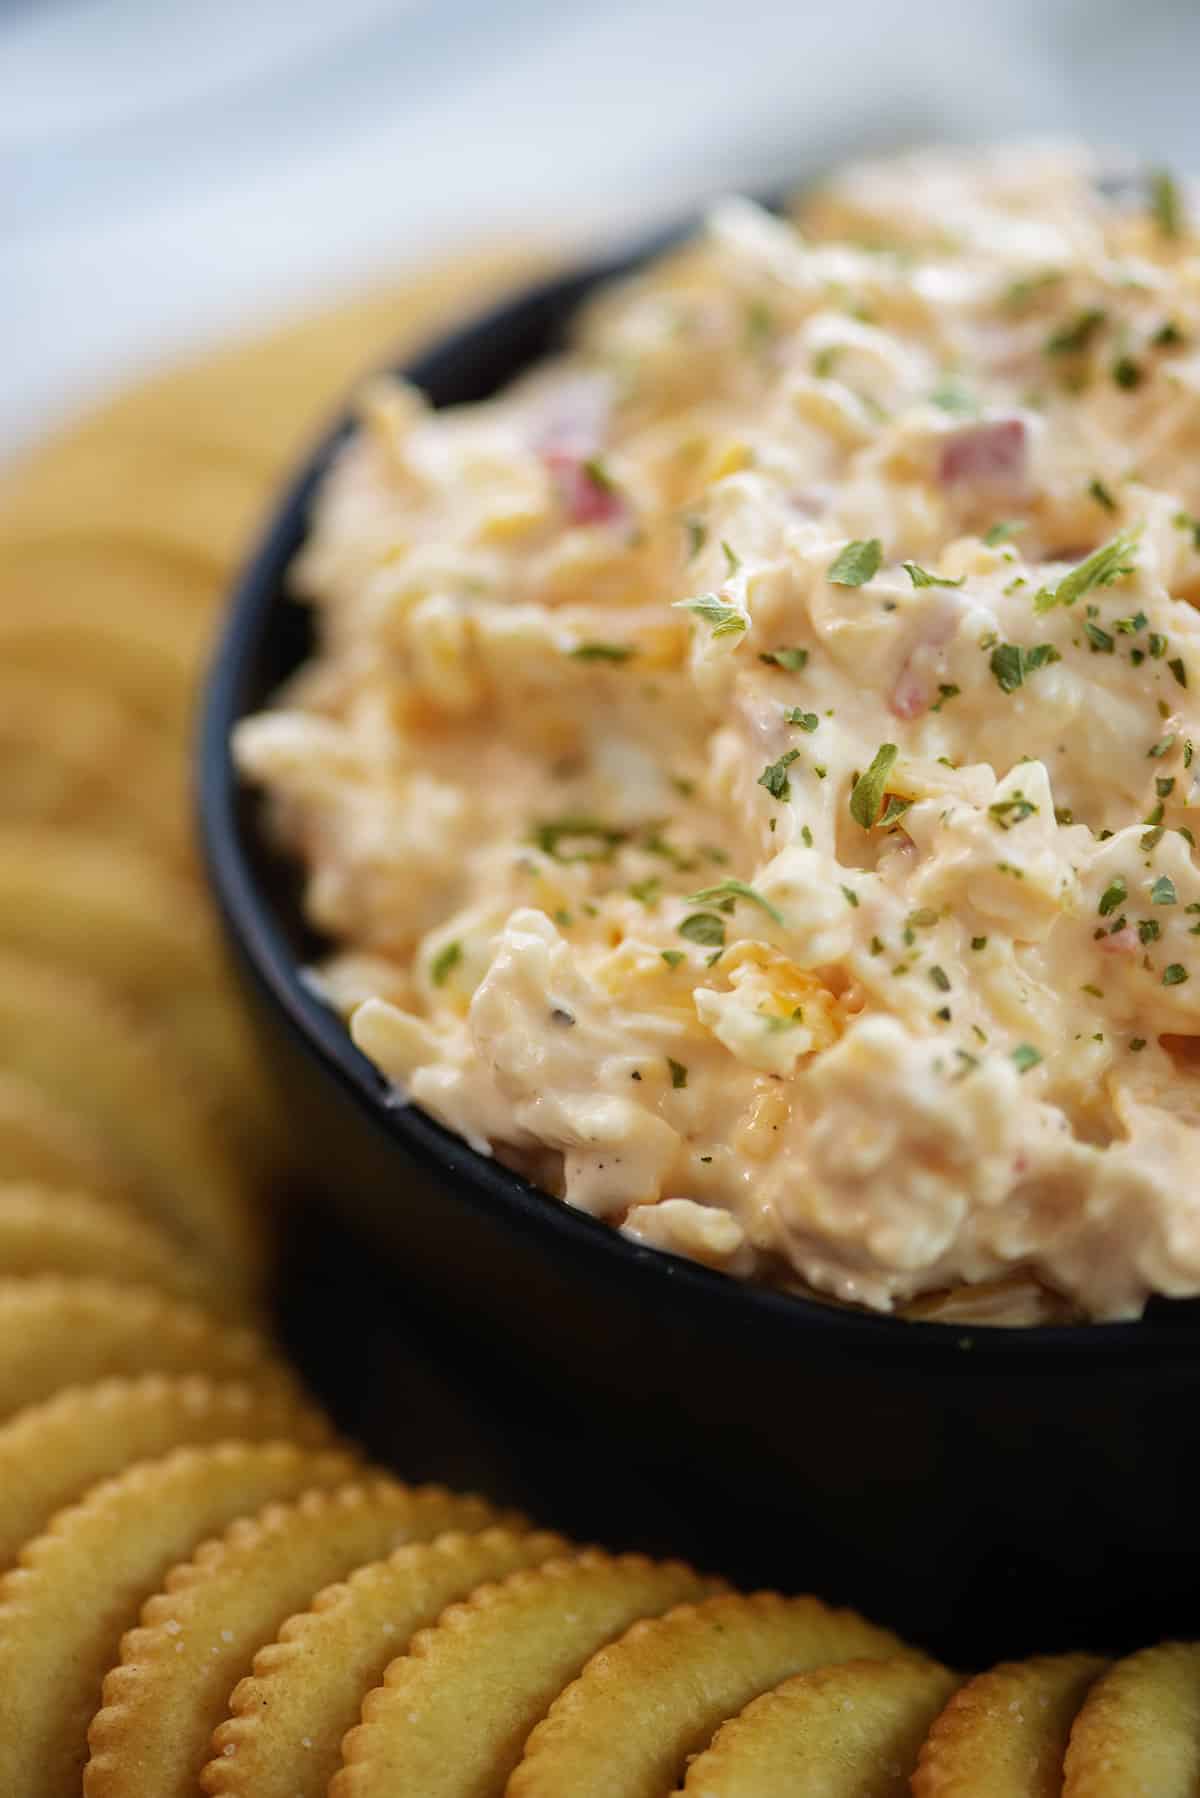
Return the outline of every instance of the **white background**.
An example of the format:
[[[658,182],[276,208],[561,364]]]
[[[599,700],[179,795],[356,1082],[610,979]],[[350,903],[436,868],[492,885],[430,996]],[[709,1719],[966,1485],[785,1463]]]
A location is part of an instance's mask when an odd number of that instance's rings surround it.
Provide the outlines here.
[[[126,373],[195,343],[482,233],[599,235],[629,229],[711,191],[793,178],[862,145],[931,137],[1080,132],[1182,167],[1199,165],[1200,4],[1192,0],[829,0],[822,6],[746,0],[0,0],[0,448],[10,447]]]

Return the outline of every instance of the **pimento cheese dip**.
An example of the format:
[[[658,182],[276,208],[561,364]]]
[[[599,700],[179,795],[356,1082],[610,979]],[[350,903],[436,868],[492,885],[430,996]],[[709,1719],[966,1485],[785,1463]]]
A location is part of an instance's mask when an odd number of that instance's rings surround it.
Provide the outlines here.
[[[399,1096],[631,1239],[734,1274],[888,1312],[1001,1320],[1135,1317],[1150,1294],[1200,1294],[1200,763],[1200,250],[1183,192],[1165,175],[1111,178],[1082,151],[1008,147],[980,154],[929,152],[846,170],[786,222],[740,200],[717,206],[698,241],[601,294],[579,321],[571,349],[486,403],[435,414],[403,383],[377,382],[320,497],[294,586],[315,607],[320,649],[269,711],[239,726],[235,753],[306,872],[307,915],[337,948],[312,976]]]

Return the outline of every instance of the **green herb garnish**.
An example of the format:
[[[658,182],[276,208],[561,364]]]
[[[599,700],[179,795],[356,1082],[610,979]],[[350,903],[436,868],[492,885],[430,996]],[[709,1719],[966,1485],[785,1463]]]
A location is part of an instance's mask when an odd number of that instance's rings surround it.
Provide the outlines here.
[[[543,852],[564,863],[601,861],[611,858],[614,849],[628,837],[628,831],[588,817],[571,816],[535,824],[532,839]],[[580,846],[571,849],[572,842]]]
[[[779,910],[752,887],[737,879],[729,878],[719,884],[687,896],[689,904],[714,902],[723,899],[742,899],[754,904],[766,913],[776,924],[783,925],[785,920]]]
[[[707,947],[723,947],[725,943],[725,924],[721,918],[712,913],[700,912],[691,914],[682,920],[678,927],[678,933],[690,941]]]
[[[1039,615],[1058,606],[1070,606],[1093,588],[1107,586],[1133,571],[1136,564],[1132,559],[1138,543],[1138,531],[1128,530],[1119,533],[1064,576],[1054,588],[1042,588],[1035,597],[1034,609]]]
[[[1088,345],[1096,332],[1105,321],[1107,315],[1104,309],[1096,307],[1087,307],[1076,314],[1074,318],[1059,327],[1049,335],[1044,344],[1045,353],[1052,355],[1072,355],[1082,352]]]
[[[1151,889],[1151,902],[1155,905],[1173,905],[1177,903],[1177,895],[1175,886],[1172,879],[1165,874],[1155,880]]]
[[[849,807],[852,816],[866,831],[873,828],[879,816],[888,777],[899,753],[898,745],[886,743],[879,747],[868,769],[857,777],[850,795]]]
[[[809,653],[807,649],[796,647],[782,647],[771,651],[760,653],[759,660],[766,664],[772,664],[790,672],[801,672],[807,664]]]
[[[787,771],[791,764],[798,759],[799,751],[795,749],[789,749],[778,760],[764,768],[756,783],[763,787],[777,800],[785,802],[790,798],[791,792],[790,782]]]
[[[667,1064],[670,1071],[672,1087],[677,1090],[687,1087],[688,1071],[685,1065],[668,1056]]]
[[[1179,963],[1168,964],[1162,975],[1162,985],[1167,986],[1173,986],[1185,983],[1189,978],[1187,970]]]
[[[1041,1052],[1032,1045],[1025,1043],[1017,1045],[1009,1054],[1019,1074],[1025,1074],[1040,1063],[1043,1059]]]
[[[784,710],[784,719],[788,724],[796,726],[810,734],[816,731],[819,725],[819,718],[817,714],[812,712],[806,712],[797,707]]]
[[[1182,235],[1184,227],[1184,211],[1182,198],[1178,184],[1168,170],[1160,168],[1152,171],[1149,177],[1149,196],[1151,213],[1161,232],[1167,238],[1176,239]]]
[[[845,545],[827,569],[827,578],[831,583],[856,588],[868,583],[877,572],[882,563],[882,544],[880,539],[874,538],[867,540],[853,540]]]
[[[1100,916],[1109,916],[1127,899],[1127,887],[1123,876],[1117,875],[1112,880],[1101,895],[1098,906]]]
[[[434,986],[440,988],[445,982],[453,970],[462,961],[462,947],[460,942],[456,940],[444,945],[431,960],[429,967],[429,975]]]
[[[739,633],[747,629],[747,619],[737,608],[729,606],[715,593],[707,593],[695,597],[673,602],[673,609],[687,609],[712,625],[713,638]]]
[[[1037,812],[1039,807],[1020,793],[1016,793],[1010,798],[994,802],[988,806],[989,814],[1006,830]]]
[[[965,577],[953,579],[933,574],[912,561],[906,561],[901,564],[907,573],[914,588],[944,587],[949,588],[958,588],[964,585]]]
[[[997,646],[991,653],[989,666],[1002,691],[1010,693],[1022,686],[1028,675],[1047,665],[1061,660],[1060,652],[1051,644],[1040,644],[1029,647],[1005,643]]]
[[[588,662],[599,662],[622,663],[631,659],[637,653],[634,645],[597,641],[580,643],[569,652],[573,659]]]

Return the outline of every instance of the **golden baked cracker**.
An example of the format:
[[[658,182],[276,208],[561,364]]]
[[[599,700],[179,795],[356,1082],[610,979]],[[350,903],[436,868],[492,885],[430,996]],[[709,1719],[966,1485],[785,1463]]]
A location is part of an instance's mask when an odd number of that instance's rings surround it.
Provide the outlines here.
[[[216,1084],[231,1111],[269,1116],[260,1069],[238,1006],[232,995],[208,910],[197,891],[143,850],[73,833],[0,825],[0,944],[38,956],[62,970],[99,980],[165,1025]]]
[[[363,1696],[382,1681],[387,1665],[417,1631],[434,1625],[447,1605],[466,1599],[478,1586],[565,1554],[571,1545],[555,1534],[494,1528],[469,1536],[457,1533],[403,1547],[386,1560],[358,1568],[348,1580],[317,1593],[310,1608],[283,1623],[277,1640],[256,1654],[252,1673],[238,1683],[229,1701],[229,1717],[212,1735],[212,1758],[201,1774],[200,1787],[213,1798],[325,1798],[329,1781],[341,1763],[341,1741],[358,1720]]]
[[[0,558],[8,548],[49,537],[64,537],[83,548],[89,543],[117,542],[144,545],[151,554],[181,553],[213,571],[211,600],[218,604],[224,595],[223,573],[239,561],[274,496],[278,477],[260,458],[243,456],[229,445],[210,446],[196,440],[165,444],[110,436],[106,454],[64,450],[44,452],[41,467],[49,469],[49,478],[29,464],[24,474],[0,494]]]
[[[89,673],[97,689],[114,696],[140,718],[166,732],[175,744],[183,745],[192,726],[197,685],[204,658],[204,645],[155,640],[129,612],[105,612],[103,600],[80,583],[75,605],[60,604],[53,613],[39,604],[36,595],[19,597],[0,585],[0,663],[53,680],[59,668],[77,680]]]
[[[285,1442],[258,1444],[227,1442],[209,1447],[179,1449],[162,1460],[142,1463],[93,1489],[80,1504],[58,1514],[43,1534],[23,1547],[18,1565],[0,1579],[0,1791],[28,1798],[60,1798],[79,1793],[87,1754],[87,1727],[98,1706],[104,1675],[117,1659],[122,1634],[136,1621],[140,1605],[160,1584],[169,1566],[190,1554],[201,1539],[272,1500],[346,1482],[354,1476],[356,1462],[347,1454],[304,1449]]]
[[[123,1163],[104,1136],[35,1082],[0,1067],[0,1180],[27,1181],[52,1187],[78,1188],[120,1203],[132,1203],[137,1187],[136,1176],[127,1163]]]
[[[237,1291],[253,1291],[261,1270],[261,1232],[248,1200],[245,1176],[213,1126],[213,1106],[170,1042],[144,1025],[100,985],[11,953],[0,952],[0,1066],[32,1079],[107,1135],[140,1177],[139,1194],[186,1247]]]
[[[1107,1663],[1085,1654],[1069,1654],[1001,1664],[973,1678],[956,1692],[930,1728],[910,1784],[914,1798],[1060,1798],[1064,1757],[1073,1720],[1090,1687]]]
[[[384,1682],[363,1701],[363,1721],[343,1743],[345,1764],[330,1783],[329,1798],[498,1798],[530,1731],[559,1691],[596,1649],[639,1619],[721,1587],[679,1562],[654,1563],[638,1555],[616,1557],[590,1550],[535,1570],[521,1571],[447,1610],[435,1628],[421,1632],[386,1670]]]
[[[28,1405],[41,1403],[62,1388],[112,1376],[148,1373],[202,1373],[217,1377],[250,1378],[256,1383],[289,1384],[290,1376],[273,1361],[269,1344],[248,1330],[229,1327],[204,1310],[152,1290],[105,1281],[48,1276],[0,1280],[0,1421]]]
[[[41,1533],[58,1510],[79,1500],[93,1485],[138,1462],[162,1457],[177,1447],[230,1440],[263,1441],[288,1439],[308,1447],[334,1446],[330,1422],[280,1381],[257,1384],[252,1370],[243,1379],[216,1381],[200,1374],[177,1375],[151,1374],[67,1388],[49,1399],[22,1410],[0,1427],[0,1570],[11,1564],[26,1541]]]
[[[621,1639],[599,1649],[533,1732],[508,1789],[515,1798],[543,1798],[566,1791],[579,1798],[619,1789],[623,1798],[659,1798],[682,1780],[688,1756],[707,1746],[717,1728],[757,1696],[795,1673],[851,1659],[881,1659],[910,1652],[899,1638],[848,1610],[832,1610],[815,1598],[761,1593],[750,1595],[723,1594],[699,1604],[684,1603],[660,1618],[635,1623]]]
[[[87,680],[86,675],[0,665],[0,822],[49,826],[62,830],[84,828],[103,838],[136,843],[182,873],[194,876],[196,862],[183,747]]]
[[[32,1277],[49,1274],[106,1280],[155,1288],[175,1297],[197,1302],[204,1288],[195,1268],[160,1230],[128,1208],[78,1192],[61,1191],[42,1185],[0,1182],[0,1278]]]
[[[140,1627],[128,1632],[121,1644],[121,1659],[104,1681],[103,1704],[88,1732],[92,1753],[83,1777],[86,1798],[194,1797],[198,1777],[210,1754],[213,1731],[226,1715],[231,1689],[251,1665],[255,1651],[273,1638],[282,1623],[330,1581],[390,1553],[404,1542],[428,1540],[446,1530],[472,1531],[497,1520],[495,1509],[476,1497],[459,1497],[442,1488],[412,1489],[388,1478],[326,1492],[311,1492],[289,1505],[272,1504],[257,1518],[239,1520],[220,1541],[203,1544],[191,1561],[168,1572],[164,1591],[144,1605]]]
[[[212,600],[220,594],[221,568],[210,556],[197,557],[161,542],[130,540],[116,532],[75,535],[68,528],[5,543],[0,562],[0,610],[29,618],[39,613],[65,633],[62,667],[77,667],[69,631],[93,610],[112,619],[161,652],[166,661],[195,671],[210,642]]]
[[[1064,1798],[1193,1798],[1200,1789],[1200,1643],[1163,1642],[1114,1663],[1090,1688],[1072,1726],[1065,1758]]]
[[[827,1798],[909,1798],[909,1778],[930,1723],[962,1682],[961,1677],[932,1662],[900,1657],[889,1660],[857,1660],[800,1673],[759,1697],[719,1729],[710,1747],[691,1761],[679,1798]]]

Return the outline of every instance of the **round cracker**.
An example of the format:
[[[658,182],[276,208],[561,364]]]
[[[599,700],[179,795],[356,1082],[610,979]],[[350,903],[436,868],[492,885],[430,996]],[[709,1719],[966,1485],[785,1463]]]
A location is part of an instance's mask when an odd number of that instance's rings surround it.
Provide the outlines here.
[[[138,843],[180,872],[194,877],[195,860],[182,747],[79,674],[71,678],[64,670],[32,670],[0,665],[0,822],[88,830],[103,838]]]
[[[111,530],[92,535],[75,533],[68,529],[6,543],[0,561],[0,596],[3,612],[29,618],[38,613],[65,633],[63,667],[80,666],[71,656],[69,632],[94,609],[161,653],[164,661],[193,674],[210,643],[212,601],[221,597],[222,571],[210,556],[197,557],[164,543],[128,538]]]
[[[87,1750],[87,1727],[99,1704],[103,1676],[117,1659],[122,1635],[137,1619],[139,1608],[174,1563],[190,1554],[201,1539],[272,1500],[347,1482],[355,1473],[354,1459],[345,1454],[307,1450],[288,1443],[249,1444],[226,1442],[211,1447],[179,1449],[161,1461],[143,1463],[95,1488],[80,1504],[58,1514],[43,1534],[23,1548],[19,1563],[0,1580],[0,1790],[30,1798],[60,1798],[80,1791]]]
[[[345,1764],[330,1783],[329,1798],[459,1798],[502,1793],[528,1734],[556,1695],[596,1649],[635,1621],[721,1586],[677,1562],[654,1563],[639,1555],[613,1557],[595,1550],[513,1575],[501,1584],[481,1588],[468,1602],[450,1607],[434,1629],[417,1634],[406,1653],[388,1665],[383,1683],[363,1701],[363,1721],[344,1741]]]
[[[1062,1788],[1064,1757],[1072,1724],[1090,1686],[1105,1667],[1105,1661],[1082,1653],[1004,1663],[970,1680],[957,1691],[934,1722],[922,1748],[911,1785],[914,1798],[1059,1798]]]
[[[170,1029],[189,1055],[212,1078],[231,1114],[271,1117],[258,1063],[226,979],[224,965],[207,910],[197,892],[141,849],[42,829],[0,826],[0,944],[27,951],[70,972],[97,979]]]
[[[215,603],[225,596],[221,576],[240,559],[277,486],[275,473],[259,459],[238,454],[231,446],[188,441],[165,445],[111,438],[105,455],[89,449],[50,451],[47,477],[31,463],[0,498],[0,550],[66,534],[77,543],[118,541],[146,546],[151,552],[181,554],[213,573],[208,598]]]
[[[1192,1798],[1200,1788],[1200,1643],[1164,1642],[1116,1662],[1091,1686],[1072,1726],[1065,1758],[1064,1798]]]
[[[679,1798],[851,1798],[909,1798],[909,1778],[928,1727],[962,1680],[959,1676],[933,1662],[898,1657],[890,1660],[857,1660],[796,1675],[756,1699],[719,1729],[710,1747],[692,1760]]]
[[[62,1388],[108,1377],[149,1373],[200,1373],[288,1385],[291,1379],[273,1359],[269,1344],[248,1330],[229,1327],[202,1309],[151,1290],[101,1280],[46,1277],[0,1280],[0,1421],[28,1405],[41,1403]]]
[[[568,1791],[576,1798],[619,1790],[624,1798],[659,1798],[681,1781],[688,1757],[708,1744],[718,1726],[761,1693],[800,1671],[857,1658],[883,1659],[908,1652],[901,1639],[848,1610],[832,1610],[813,1597],[784,1598],[771,1592],[746,1596],[726,1593],[702,1603],[681,1605],[664,1616],[635,1624],[620,1640],[598,1651],[532,1734],[509,1788],[514,1798],[541,1798]]]
[[[80,594],[74,607],[60,605],[53,614],[40,608],[35,598],[17,598],[0,586],[0,662],[52,680],[60,667],[77,680],[90,673],[96,689],[116,696],[135,715],[169,734],[174,744],[183,745],[191,729],[198,676],[203,657],[202,646],[162,643],[143,633],[136,620],[125,614],[106,614],[101,596]]]
[[[130,1210],[84,1193],[60,1191],[41,1185],[0,1183],[0,1280],[52,1274],[152,1287],[178,1298],[195,1301],[203,1294],[203,1280],[165,1234]]]
[[[203,1545],[192,1561],[169,1572],[164,1591],[146,1603],[140,1624],[121,1641],[121,1660],[104,1681],[103,1704],[88,1733],[92,1753],[83,1777],[86,1798],[194,1798],[198,1777],[210,1755],[213,1731],[226,1715],[230,1691],[251,1666],[255,1651],[273,1638],[282,1623],[326,1584],[410,1541],[426,1541],[447,1530],[471,1531],[496,1521],[496,1511],[479,1498],[457,1496],[442,1488],[410,1489],[391,1479],[308,1494],[292,1505],[272,1505],[256,1519],[236,1522],[221,1540]]]
[[[34,1080],[110,1138],[139,1176],[139,1195],[188,1250],[237,1290],[252,1292],[261,1274],[261,1236],[248,1201],[245,1179],[214,1126],[213,1108],[168,1041],[136,1018],[100,984],[0,951],[0,1066]]]
[[[470,1536],[454,1534],[399,1549],[389,1559],[359,1568],[348,1580],[317,1593],[310,1608],[283,1623],[277,1640],[256,1654],[252,1673],[237,1685],[229,1702],[229,1717],[212,1735],[212,1757],[200,1776],[201,1788],[213,1798],[325,1798],[330,1779],[340,1766],[342,1739],[358,1720],[364,1695],[382,1681],[387,1665],[417,1631],[433,1626],[448,1605],[466,1599],[477,1587],[563,1555],[570,1546],[561,1537],[545,1532],[522,1534],[498,1527]]]
[[[308,1447],[333,1446],[333,1432],[327,1419],[278,1380],[256,1385],[253,1377],[218,1382],[199,1374],[172,1376],[158,1373],[68,1388],[42,1403],[24,1409],[0,1427],[0,1570],[11,1564],[26,1541],[41,1533],[58,1510],[79,1500],[90,1487],[135,1463],[164,1456],[177,1447],[230,1440],[265,1441],[287,1438]]]
[[[102,1134],[32,1081],[0,1068],[0,1178],[7,1182],[23,1181],[50,1187],[80,1189],[122,1203],[133,1203],[137,1180],[127,1163],[123,1164]]]

